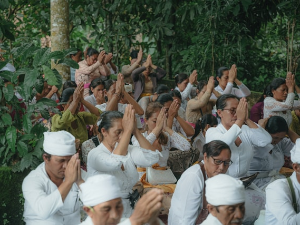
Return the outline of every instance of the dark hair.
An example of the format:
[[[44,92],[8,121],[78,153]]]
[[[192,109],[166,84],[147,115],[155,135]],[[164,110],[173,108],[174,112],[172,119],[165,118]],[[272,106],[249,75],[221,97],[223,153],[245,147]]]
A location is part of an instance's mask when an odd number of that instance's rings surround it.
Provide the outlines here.
[[[229,146],[224,142],[220,140],[215,140],[208,143],[206,143],[203,147],[203,154],[206,153],[207,155],[207,157],[215,157],[220,155],[222,151],[222,150],[227,149],[231,152],[231,150]]]
[[[199,90],[199,93],[203,88],[203,87],[207,85],[209,83],[205,80],[201,80],[201,82],[200,80],[197,86],[197,90]]]
[[[167,102],[172,101],[173,103],[173,98],[170,94],[166,93],[159,95],[156,101],[157,102],[158,102],[162,105],[163,105]]]
[[[159,102],[153,102],[149,104],[146,109],[145,114],[145,119],[147,119],[148,120],[152,115],[154,113],[157,111],[159,111],[163,108],[163,104],[162,106]],[[164,145],[166,145],[168,141],[168,137],[162,132],[158,135],[157,139],[159,144]],[[147,130],[148,130],[147,126],[146,129]]]
[[[81,50],[77,48],[77,52],[76,53],[72,54],[70,54],[71,58],[73,56],[75,56],[79,53],[78,52],[81,52]]]
[[[100,119],[101,121],[98,127],[98,131],[101,135],[103,139],[103,137],[101,131],[102,128],[106,129],[104,130],[108,130],[113,126],[113,122],[117,119],[122,119],[124,114],[118,111],[106,111],[102,113]]]
[[[108,91],[110,88],[115,82],[114,80],[110,79],[109,79],[104,82],[106,91]]]
[[[159,84],[161,85],[158,85],[155,92],[159,95],[164,93],[168,93],[170,90],[168,86],[163,84]]]
[[[201,131],[203,131],[207,124],[208,124],[212,127],[219,124],[218,123],[218,122],[216,117],[211,114],[206,114],[196,122],[195,127],[195,133],[191,139],[192,143],[194,140],[198,135]]]
[[[217,79],[216,80],[217,77],[221,78],[223,76],[223,72],[229,70],[229,68],[223,66],[223,67],[218,68],[218,69],[216,73],[215,81],[215,85],[216,87],[219,83]]]
[[[95,49],[90,47],[90,48],[87,49],[87,56],[89,56],[89,57],[95,54],[97,54],[98,56],[99,52]]]
[[[271,83],[267,86],[266,95],[270,97],[273,97],[273,95],[272,91],[275,90],[282,85],[286,83],[285,79],[283,78],[277,78],[273,79]]]
[[[176,86],[181,83],[185,80],[188,79],[188,75],[184,73],[180,73],[180,74],[175,75],[175,82]]]
[[[91,89],[92,87],[93,89],[100,85],[104,85],[103,86],[105,89],[105,84],[103,80],[99,77],[100,78],[96,78],[92,80],[89,86],[89,94],[92,95],[93,93]]]
[[[280,132],[284,132],[288,133],[288,129],[289,129],[288,125],[286,121],[283,117],[279,116],[273,116],[268,119],[265,129],[271,134],[275,134]]]
[[[138,55],[138,52],[140,51],[136,50],[132,50],[132,52],[130,54],[131,59],[136,59]]]
[[[64,90],[63,91],[61,97],[61,102],[68,102],[70,98],[74,93],[75,89],[73,88],[68,88]]]
[[[76,88],[77,86],[75,82],[73,81],[66,81],[63,85],[63,90],[67,89],[68,88]]]
[[[221,95],[217,100],[216,103],[216,107],[217,111],[219,109],[223,110],[226,106],[227,104],[227,99],[233,98],[238,100],[239,102],[240,98],[239,99],[236,95],[230,94],[223,94],[225,95]]]
[[[43,154],[41,155],[45,155],[45,157],[49,162],[50,160],[52,155],[48,153],[43,150]]]
[[[176,97],[180,99],[181,101],[182,99],[181,93],[177,90],[173,90],[168,93],[173,97]]]
[[[266,86],[263,91],[262,95],[261,96],[257,102],[257,103],[262,102],[264,101],[265,95],[268,95],[266,94],[268,86]]]

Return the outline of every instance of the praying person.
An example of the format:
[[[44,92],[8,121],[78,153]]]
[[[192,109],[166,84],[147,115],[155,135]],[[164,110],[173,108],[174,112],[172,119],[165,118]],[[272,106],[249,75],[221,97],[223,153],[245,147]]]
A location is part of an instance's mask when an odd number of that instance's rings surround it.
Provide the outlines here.
[[[242,182],[225,174],[220,174],[211,178],[206,181],[206,197],[209,214],[207,218],[201,225],[226,225],[230,224],[241,225],[245,214],[245,190],[244,186]]]
[[[93,176],[87,179],[87,181],[80,186],[81,190],[81,194],[80,196],[84,206],[82,207],[89,217],[80,225],[105,225],[109,224],[130,225],[141,225],[147,223],[151,225],[156,225],[160,224],[157,218],[159,212],[162,205],[162,191],[157,189],[152,190],[145,194],[137,203],[136,208],[130,218],[124,220],[120,223],[123,211],[123,205],[121,195],[121,190],[119,186],[118,181],[115,176],[104,174]]]
[[[73,135],[65,131],[61,131],[57,132],[45,132],[43,147],[44,151],[43,158],[44,162],[38,166],[35,170],[31,171],[28,176],[24,179],[22,186],[23,195],[25,199],[24,210],[24,220],[27,225],[72,225],[80,223],[80,206],[78,193],[80,184],[84,182],[81,176],[80,161],[77,153],[76,155],[75,139]]]
[[[300,215],[299,211],[300,205],[300,195],[299,197],[300,189],[300,139],[297,139],[294,147],[291,151],[291,159],[293,163],[293,169],[294,171],[292,175],[286,179],[279,179],[268,185],[266,189],[266,206],[265,219],[266,225],[291,225],[289,224],[300,225]]]

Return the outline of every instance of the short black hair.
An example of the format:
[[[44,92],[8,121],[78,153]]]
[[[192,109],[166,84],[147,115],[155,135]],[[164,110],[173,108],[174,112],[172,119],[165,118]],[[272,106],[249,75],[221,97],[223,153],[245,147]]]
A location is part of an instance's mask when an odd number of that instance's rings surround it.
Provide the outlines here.
[[[180,73],[180,74],[175,75],[175,82],[176,86],[181,83],[185,80],[189,78],[189,76],[188,75],[184,73]]]
[[[94,79],[93,79],[90,84],[89,87],[89,94],[92,95],[93,93],[91,89],[92,87],[93,89],[100,85],[104,85],[103,86],[105,89],[105,84],[103,80],[99,77]]]
[[[267,96],[272,97],[273,97],[273,95],[272,91],[275,90],[279,87],[284,84],[286,84],[286,80],[283,78],[276,78],[274,79],[273,79],[271,83],[267,86],[267,88],[266,92]]]
[[[50,161],[52,155],[48,153],[43,150],[43,154],[41,155],[44,155],[47,160]]]
[[[231,152],[231,150],[229,146],[224,142],[220,140],[215,140],[208,143],[206,143],[203,147],[203,154],[206,153],[207,155],[207,157],[215,157],[220,155],[222,151],[222,150],[227,149]]]
[[[273,116],[268,119],[265,129],[271,134],[274,134],[282,132],[288,133],[289,128],[287,123],[285,119],[283,117],[279,116]]]
[[[156,101],[157,102],[158,102],[162,105],[164,106],[165,103],[171,101],[173,102],[173,98],[170,94],[166,93],[162,93],[164,94],[159,95]]]

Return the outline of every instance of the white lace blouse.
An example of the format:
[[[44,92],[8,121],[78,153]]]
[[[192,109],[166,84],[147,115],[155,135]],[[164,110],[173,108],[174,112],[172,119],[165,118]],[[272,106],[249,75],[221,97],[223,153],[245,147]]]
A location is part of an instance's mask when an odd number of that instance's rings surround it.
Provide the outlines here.
[[[272,97],[266,97],[264,101],[264,118],[268,118],[270,116],[280,116],[284,118],[289,126],[291,125],[292,119],[291,110],[300,108],[300,101],[294,101],[295,95],[294,93],[288,93],[286,100],[283,102],[278,101]],[[299,96],[300,98],[300,94],[298,94]]]
[[[191,145],[190,144],[188,141],[177,133],[175,131],[171,136],[166,132],[164,133],[168,136],[168,141],[166,145],[162,145],[161,147],[162,147],[161,155],[159,158],[159,159],[158,163],[160,167],[164,167],[167,166],[167,162],[169,157],[169,150],[174,147],[175,148],[183,151],[187,151],[190,150]],[[152,145],[156,139],[156,136],[152,133],[151,133],[148,135],[147,131],[143,133],[143,135],[149,142]],[[135,137],[134,135],[132,138],[132,144],[135,146],[139,146],[139,143]]]
[[[110,174],[116,177],[118,181],[120,186],[124,209],[122,217],[130,218],[133,210],[131,209],[130,204],[128,199],[126,199],[131,192],[133,187],[137,182],[139,177],[135,166],[148,167],[158,162],[161,154],[158,150],[154,151],[148,150],[140,147],[129,145],[127,155],[118,155],[111,152],[107,149],[102,142],[100,145],[89,152],[87,162],[87,171],[89,176],[93,176],[99,174]],[[124,172],[121,168],[122,164],[124,167]],[[117,143],[115,147],[116,149]]]

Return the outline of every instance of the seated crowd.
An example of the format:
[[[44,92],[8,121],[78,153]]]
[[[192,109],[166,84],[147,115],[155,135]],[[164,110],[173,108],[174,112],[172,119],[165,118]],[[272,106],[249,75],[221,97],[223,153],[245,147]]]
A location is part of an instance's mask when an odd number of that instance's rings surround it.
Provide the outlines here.
[[[24,179],[22,189],[25,200],[24,209],[24,221],[29,225],[77,225],[136,224],[203,225],[252,224],[256,221],[267,225],[300,224],[300,101],[295,99],[295,91],[300,98],[300,89],[295,82],[295,76],[289,72],[285,78],[275,78],[265,89],[260,99],[251,109],[246,98],[252,93],[237,77],[237,68],[234,64],[230,68],[221,67],[217,70],[216,77],[211,76],[208,80],[197,80],[198,75],[196,69],[189,75],[182,73],[175,75],[175,88],[159,83],[166,75],[166,71],[153,63],[149,54],[144,61],[142,50],[130,52],[130,65],[124,65],[118,74],[118,68],[113,62],[113,55],[89,47],[83,52],[84,60],[81,49],[70,57],[79,64],[79,69],[71,69],[71,80],[64,83],[61,95],[57,87],[44,83],[44,90],[33,98],[30,105],[42,98],[48,98],[60,103],[58,107],[62,114],[53,114],[47,123],[48,131],[44,133],[43,154],[43,162]],[[180,155],[189,153],[188,166],[180,171],[173,171],[169,164],[173,151]],[[8,63],[1,71],[15,71],[14,67]],[[40,116],[35,119],[39,121],[45,120]],[[112,74],[116,74],[116,79],[112,79]],[[17,96],[20,101],[23,97]]]

